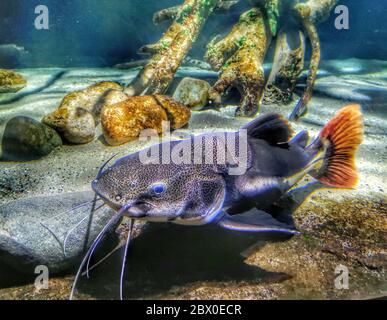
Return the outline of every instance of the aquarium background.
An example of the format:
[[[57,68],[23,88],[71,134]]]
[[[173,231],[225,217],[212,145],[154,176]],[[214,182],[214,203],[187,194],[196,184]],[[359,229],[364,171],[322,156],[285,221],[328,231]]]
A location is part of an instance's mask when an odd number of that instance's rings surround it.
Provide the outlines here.
[[[161,9],[181,3],[181,0],[68,0],[64,1],[50,0],[18,0],[4,1],[0,2],[0,66],[9,68],[30,67],[80,67],[102,67],[140,58],[136,53],[142,45],[156,42],[169,25],[168,21],[159,27],[152,24],[153,13]],[[385,59],[387,55],[387,26],[384,21],[387,14],[387,4],[385,0],[346,0],[339,3],[348,6],[350,11],[350,30],[336,30],[334,26],[334,13],[329,20],[318,26],[322,44],[322,59],[341,59],[350,58],[373,59]],[[238,19],[241,12],[249,6],[247,1],[242,0],[226,15],[222,14],[214,15],[208,21],[202,34],[190,55],[197,58],[202,58],[206,44],[216,33],[226,33]],[[34,11],[36,6],[42,4],[48,6],[50,14],[50,30],[36,30],[33,25],[36,15]],[[24,47],[26,51],[20,50],[1,47],[5,44],[15,44],[20,47]]]

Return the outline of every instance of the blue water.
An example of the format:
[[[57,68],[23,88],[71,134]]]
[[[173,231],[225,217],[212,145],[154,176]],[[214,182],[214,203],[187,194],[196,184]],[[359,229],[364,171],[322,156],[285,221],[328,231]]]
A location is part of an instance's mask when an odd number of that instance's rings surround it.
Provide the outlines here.
[[[135,52],[143,45],[157,41],[168,24],[153,26],[152,15],[157,10],[181,3],[181,0],[69,0],[65,1],[49,0],[1,0],[0,5],[0,44],[15,44],[24,48],[28,53],[0,53],[0,66],[5,67],[40,67],[59,66],[63,67],[88,66],[97,67],[110,66],[121,62],[140,58]],[[319,26],[319,32],[322,42],[322,54],[324,59],[343,59],[347,58],[380,59],[385,60],[387,56],[387,27],[385,23],[387,12],[387,0],[344,0],[339,3],[348,6],[350,14],[350,29],[338,31],[334,26],[334,13],[329,20]],[[206,43],[216,34],[227,32],[243,11],[249,6],[247,0],[243,0],[226,15],[213,15],[208,22],[200,38],[195,45],[190,55],[198,58],[202,57]],[[36,5],[46,4],[50,14],[50,30],[35,30],[33,23],[36,16],[34,12]]]

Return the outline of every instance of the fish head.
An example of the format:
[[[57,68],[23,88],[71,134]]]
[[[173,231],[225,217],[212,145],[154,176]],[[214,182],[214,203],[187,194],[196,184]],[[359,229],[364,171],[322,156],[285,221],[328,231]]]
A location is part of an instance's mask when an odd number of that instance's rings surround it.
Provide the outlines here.
[[[184,216],[188,218],[201,217],[207,213],[213,212],[214,206],[219,207],[225,192],[222,180],[216,179],[210,182],[211,175],[204,173],[194,165],[158,164],[143,164],[135,154],[118,160],[115,164],[103,171],[92,183],[92,188],[101,199],[116,211],[126,207],[125,214],[131,218],[158,222],[173,221]]]

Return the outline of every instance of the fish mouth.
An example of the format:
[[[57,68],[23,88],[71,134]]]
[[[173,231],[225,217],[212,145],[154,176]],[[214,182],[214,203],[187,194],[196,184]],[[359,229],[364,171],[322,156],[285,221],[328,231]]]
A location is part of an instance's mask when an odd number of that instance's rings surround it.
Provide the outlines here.
[[[124,206],[123,206],[119,204],[114,203],[110,201],[104,197],[98,194],[97,194],[102,200],[102,201],[112,209],[117,212],[121,210]]]
[[[128,217],[138,219],[145,218],[148,216],[148,212],[153,208],[152,204],[146,201],[136,201],[131,205],[129,206],[125,213]]]
[[[126,217],[138,219],[145,218],[148,216],[148,212],[153,206],[149,203],[141,201],[142,202],[136,202],[132,204],[124,204],[126,205],[118,204],[114,203],[102,196],[97,194],[110,208],[117,212],[121,210],[125,207],[126,208],[125,213]]]

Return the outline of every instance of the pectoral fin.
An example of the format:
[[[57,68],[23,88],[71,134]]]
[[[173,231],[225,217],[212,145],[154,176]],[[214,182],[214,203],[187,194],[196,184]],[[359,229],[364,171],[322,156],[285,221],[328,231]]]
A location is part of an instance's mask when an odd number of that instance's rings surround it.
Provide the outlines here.
[[[276,232],[289,234],[296,235],[300,233],[291,226],[279,222],[272,218],[270,215],[263,211],[254,209],[245,213],[231,216],[227,214],[223,215],[221,219],[218,221],[218,225],[223,228],[236,231],[245,232]]]

